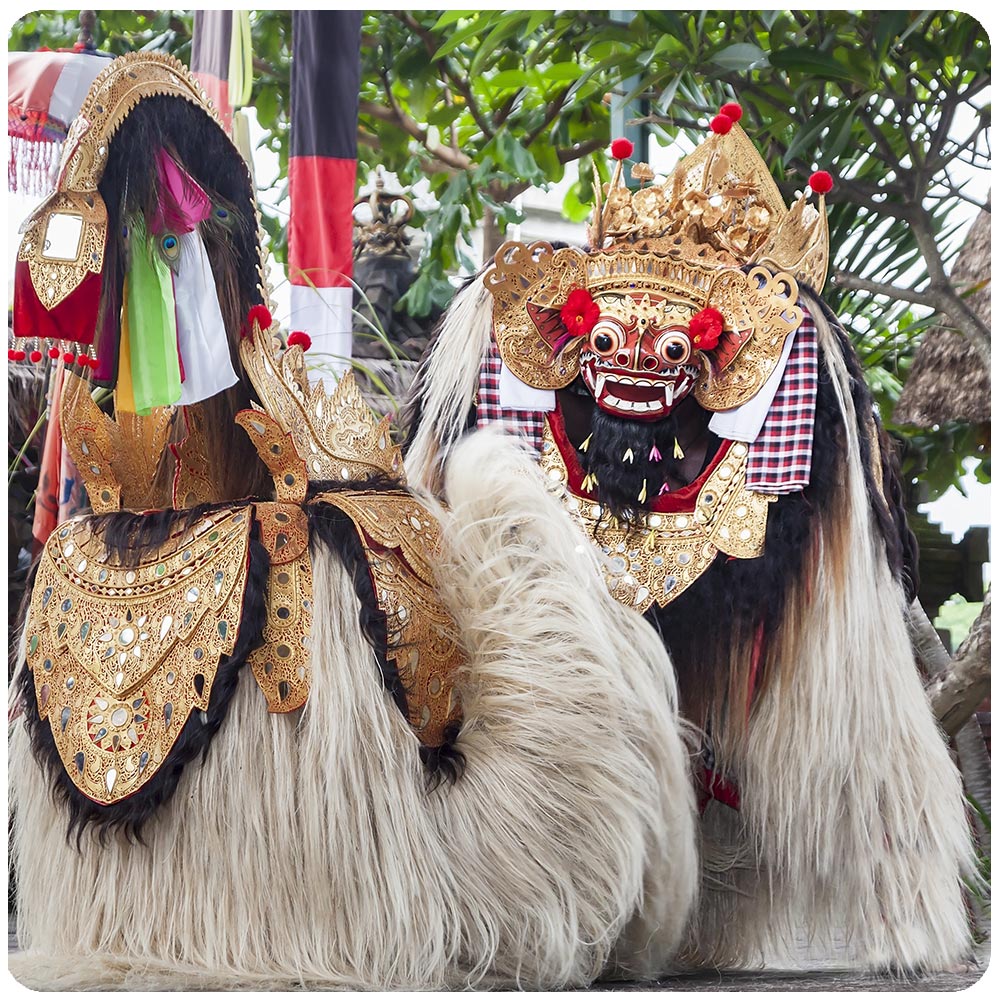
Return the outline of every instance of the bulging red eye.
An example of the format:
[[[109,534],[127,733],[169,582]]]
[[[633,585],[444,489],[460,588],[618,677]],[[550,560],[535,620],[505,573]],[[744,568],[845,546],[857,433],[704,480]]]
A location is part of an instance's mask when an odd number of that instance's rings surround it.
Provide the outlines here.
[[[618,324],[609,320],[599,320],[591,332],[590,337],[590,344],[595,353],[604,356],[609,356],[624,344],[624,332]]]
[[[677,331],[663,334],[656,342],[656,351],[673,366],[683,364],[691,357],[691,342],[687,335]]]

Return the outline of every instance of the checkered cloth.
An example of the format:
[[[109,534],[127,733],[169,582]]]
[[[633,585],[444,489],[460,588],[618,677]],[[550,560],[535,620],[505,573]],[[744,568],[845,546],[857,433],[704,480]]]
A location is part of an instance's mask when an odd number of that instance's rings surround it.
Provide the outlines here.
[[[534,448],[537,454],[541,455],[545,418],[543,412],[501,408],[499,390],[501,359],[495,341],[491,336],[489,350],[481,365],[477,397],[477,427],[500,423],[506,432],[521,435]]]
[[[815,324],[810,314],[800,302],[804,315],[790,352],[785,370],[758,437],[749,447],[746,483],[748,490],[761,493],[784,494],[800,490],[808,485],[810,476],[818,376],[818,344]]]

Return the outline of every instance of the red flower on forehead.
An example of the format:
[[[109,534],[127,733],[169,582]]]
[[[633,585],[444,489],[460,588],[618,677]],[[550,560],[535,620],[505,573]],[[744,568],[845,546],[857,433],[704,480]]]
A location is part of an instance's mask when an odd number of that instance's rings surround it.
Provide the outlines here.
[[[570,292],[565,303],[560,310],[560,317],[568,332],[574,336],[588,336],[600,316],[600,308],[585,288],[574,288]]]
[[[714,349],[718,344],[723,329],[724,319],[719,311],[708,306],[694,315],[691,319],[689,326],[689,331],[693,346],[697,349],[705,351]]]

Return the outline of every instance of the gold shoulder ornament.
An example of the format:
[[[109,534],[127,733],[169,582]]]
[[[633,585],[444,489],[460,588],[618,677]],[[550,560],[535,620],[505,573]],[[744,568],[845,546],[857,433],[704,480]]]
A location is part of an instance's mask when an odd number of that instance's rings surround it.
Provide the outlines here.
[[[52,533],[40,559],[25,628],[28,669],[32,671],[40,716],[48,722],[67,775],[85,796],[103,805],[117,802],[141,788],[160,768],[192,712],[207,709],[220,660],[232,652],[240,624],[247,577],[251,508],[243,507],[208,514],[187,530],[180,530],[156,551],[133,566],[121,565],[107,555],[103,535],[94,531],[91,518],[76,518]]]

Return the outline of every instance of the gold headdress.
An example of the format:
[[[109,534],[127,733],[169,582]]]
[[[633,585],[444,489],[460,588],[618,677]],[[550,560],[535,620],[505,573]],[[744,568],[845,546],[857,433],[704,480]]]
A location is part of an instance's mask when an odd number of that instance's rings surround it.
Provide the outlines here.
[[[56,190],[27,220],[17,259],[27,264],[33,288],[44,307],[51,310],[78,289],[88,274],[100,275],[103,267],[108,223],[107,211],[98,189],[107,161],[110,142],[132,109],[144,98],[163,95],[180,97],[196,104],[218,121],[204,90],[190,73],[175,57],[155,53],[135,52],[114,59],[94,81],[80,111],[70,127],[63,149]]]
[[[829,258],[823,184],[817,184],[818,210],[801,198],[789,211],[758,152],[737,122],[739,106],[728,104],[713,122],[713,134],[675,168],[662,184],[650,184],[653,174],[647,164],[636,164],[631,174],[644,185],[630,192],[622,179],[622,159],[632,151],[628,142],[620,158],[603,202],[599,197],[590,228],[591,251],[507,242],[498,251],[484,282],[494,297],[494,333],[502,360],[517,377],[533,387],[553,389],[567,386],[580,371],[580,352],[587,338],[568,334],[559,312],[573,290],[582,289],[599,303],[601,316],[619,317],[658,329],[686,329],[694,315],[707,307],[721,314],[721,333],[709,352],[698,344],[700,372],[694,391],[700,404],[711,411],[732,408],[753,397],[777,365],[786,338],[802,320],[796,303],[800,281],[822,288]]]

